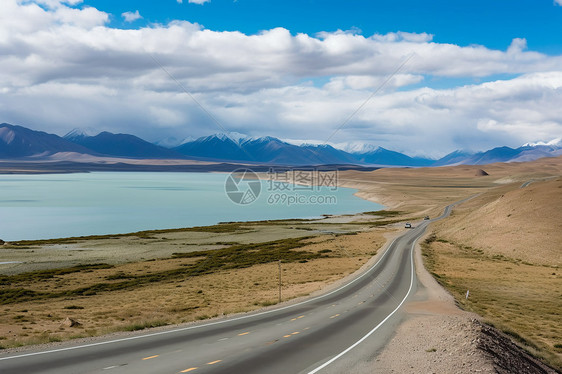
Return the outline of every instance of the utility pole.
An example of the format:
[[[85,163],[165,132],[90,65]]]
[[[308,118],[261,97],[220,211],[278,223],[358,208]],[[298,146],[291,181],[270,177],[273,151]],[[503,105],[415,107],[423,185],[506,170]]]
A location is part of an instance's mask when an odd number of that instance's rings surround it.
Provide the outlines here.
[[[281,260],[278,261],[279,275],[279,303],[281,303],[282,299],[282,277]]]

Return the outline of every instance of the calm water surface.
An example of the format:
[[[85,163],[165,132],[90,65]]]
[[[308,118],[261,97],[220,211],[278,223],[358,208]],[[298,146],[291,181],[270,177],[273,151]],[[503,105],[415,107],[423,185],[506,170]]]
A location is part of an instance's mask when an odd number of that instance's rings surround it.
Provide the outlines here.
[[[93,173],[37,175],[0,175],[0,239],[11,241],[27,239],[40,239],[87,235],[124,233],[142,230],[174,228],[210,225],[226,221],[241,221],[295,218],[312,218],[327,214],[342,214],[383,209],[381,205],[360,199],[352,194],[357,190],[340,188],[334,191],[326,187],[319,191],[295,190],[294,186],[285,191],[272,191],[268,181],[261,181],[261,192],[257,200],[247,205],[239,205],[232,202],[225,192],[225,181],[228,174],[200,173],[97,172]],[[282,197],[298,196],[307,202],[311,199],[328,200],[324,203],[306,203],[288,204]]]

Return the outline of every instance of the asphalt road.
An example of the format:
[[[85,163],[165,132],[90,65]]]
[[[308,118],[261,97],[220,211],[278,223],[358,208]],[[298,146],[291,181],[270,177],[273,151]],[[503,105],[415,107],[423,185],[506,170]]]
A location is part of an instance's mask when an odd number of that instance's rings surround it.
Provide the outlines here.
[[[393,241],[375,265],[340,288],[306,301],[269,310],[181,328],[147,333],[114,340],[96,340],[92,343],[81,345],[65,345],[45,351],[28,351],[7,355],[0,355],[0,373],[54,373],[58,374],[75,373],[271,373],[310,373],[347,372],[361,352],[370,352],[371,358],[378,348],[383,347],[400,318],[400,306],[414,294],[417,286],[413,261],[413,248],[416,241],[424,232],[429,221],[423,221]],[[451,207],[447,207],[442,217],[448,215]]]

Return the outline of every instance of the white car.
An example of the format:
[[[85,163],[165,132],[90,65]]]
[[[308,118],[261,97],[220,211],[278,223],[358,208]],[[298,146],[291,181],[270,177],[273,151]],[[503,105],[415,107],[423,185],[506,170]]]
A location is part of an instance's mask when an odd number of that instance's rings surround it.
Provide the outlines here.
[[[410,223],[406,223],[405,226],[405,228],[412,228],[412,225]]]

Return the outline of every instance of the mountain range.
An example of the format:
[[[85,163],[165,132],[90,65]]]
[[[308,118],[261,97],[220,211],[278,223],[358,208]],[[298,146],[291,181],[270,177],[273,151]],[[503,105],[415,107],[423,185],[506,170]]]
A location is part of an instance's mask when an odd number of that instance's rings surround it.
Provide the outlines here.
[[[295,145],[273,137],[252,138],[237,134],[217,134],[195,139],[186,139],[171,149],[158,144],[171,144],[169,140],[154,144],[133,135],[102,132],[96,135],[86,131],[74,130],[63,137],[4,123],[0,127],[0,159],[38,159],[50,157],[62,153],[129,158],[162,159],[190,159],[223,162],[237,162],[282,165],[308,165],[343,164],[414,167],[456,165],[462,164],[479,165],[496,162],[529,161],[544,157],[554,157],[562,155],[562,139],[557,139],[548,143],[526,144],[518,148],[499,147],[483,152],[474,153],[465,151],[455,151],[438,160],[418,157],[411,157],[401,153],[369,145],[346,151],[326,144],[318,145],[309,144]]]

